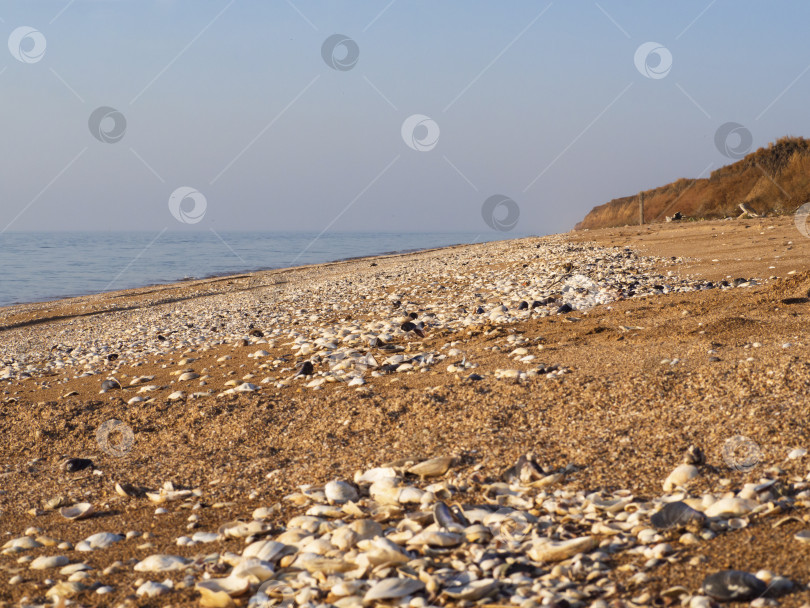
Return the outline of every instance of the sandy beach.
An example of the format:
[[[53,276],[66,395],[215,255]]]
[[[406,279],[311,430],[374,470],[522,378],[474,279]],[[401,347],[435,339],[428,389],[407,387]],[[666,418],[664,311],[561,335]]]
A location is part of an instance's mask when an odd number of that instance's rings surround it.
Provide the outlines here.
[[[158,286],[0,309],[0,606],[53,605],[57,596],[82,606],[192,606],[203,605],[402,605],[709,606],[714,602],[701,587],[707,575],[727,569],[749,571],[768,585],[745,599],[754,606],[802,606],[810,602],[810,544],[801,533],[810,530],[808,312],[810,308],[810,241],[799,234],[791,217],[677,223],[584,231]],[[701,521],[656,527],[651,516],[678,500],[699,512]],[[356,521],[375,521],[381,530],[342,546],[335,530]],[[280,539],[284,548],[238,572],[252,543]],[[239,589],[217,594],[196,588],[206,578],[240,580]],[[413,583],[392,591],[371,593],[376,581],[394,577]],[[390,556],[369,562],[372,542],[385,536]],[[470,515],[448,523],[436,512],[440,502]],[[150,567],[154,554],[179,558],[172,568]],[[91,551],[87,538],[100,533],[115,534]],[[544,552],[549,541],[566,545],[553,557]],[[334,498],[336,479],[349,498]],[[421,471],[412,465],[441,457]],[[520,534],[502,522],[520,521]]]

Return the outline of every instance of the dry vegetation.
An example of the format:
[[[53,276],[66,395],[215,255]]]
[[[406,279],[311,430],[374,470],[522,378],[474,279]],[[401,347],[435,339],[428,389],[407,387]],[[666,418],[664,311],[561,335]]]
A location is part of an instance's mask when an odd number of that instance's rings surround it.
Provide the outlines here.
[[[784,137],[732,164],[720,168],[704,179],[680,179],[667,185],[644,192],[645,200],[645,222],[663,221],[665,217],[679,211],[686,217],[710,219],[739,215],[738,204],[745,203],[757,213],[778,215],[792,212],[810,199],[810,140],[800,137]],[[634,195],[616,199],[592,209],[576,229],[610,227],[638,224],[638,198]]]

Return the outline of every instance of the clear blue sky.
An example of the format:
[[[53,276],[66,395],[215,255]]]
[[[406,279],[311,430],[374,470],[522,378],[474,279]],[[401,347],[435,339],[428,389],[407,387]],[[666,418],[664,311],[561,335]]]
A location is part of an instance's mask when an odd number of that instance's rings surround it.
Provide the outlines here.
[[[28,64],[0,45],[0,155],[0,230],[162,230],[274,230],[487,231],[480,212],[484,200],[495,193],[513,198],[520,206],[519,232],[543,234],[568,230],[594,205],[683,177],[695,177],[732,161],[716,149],[713,136],[720,125],[734,120],[750,131],[755,148],[786,134],[808,135],[810,2],[674,1],[443,2],[407,0],[369,2],[134,0],[17,1],[0,3],[0,30],[6,39],[24,25],[39,31],[47,45],[41,58],[31,36],[11,44]],[[180,186],[199,190],[208,203],[200,222],[183,225],[169,213],[168,198]],[[438,143],[426,152],[409,148],[400,133],[403,122],[414,113],[428,116],[439,129]],[[116,109],[127,121],[123,137],[113,144],[97,140],[87,126],[92,112],[101,105]],[[653,41],[669,50],[673,65],[663,78],[646,78],[633,63],[637,48]],[[322,43],[336,32],[352,39],[360,52],[355,66],[335,71],[322,59]],[[114,121],[109,117],[100,128],[109,133]],[[428,133],[424,125],[416,130],[417,140]]]

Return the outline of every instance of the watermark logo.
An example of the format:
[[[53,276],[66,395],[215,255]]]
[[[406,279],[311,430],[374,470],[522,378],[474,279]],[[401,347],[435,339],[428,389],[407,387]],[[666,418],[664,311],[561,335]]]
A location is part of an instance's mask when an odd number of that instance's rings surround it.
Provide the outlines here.
[[[356,42],[349,37],[341,34],[334,34],[326,39],[322,44],[321,53],[323,59],[327,65],[333,69],[340,71],[349,71],[356,65],[359,58],[359,48]]]
[[[103,451],[108,454],[115,457],[123,457],[129,453],[134,442],[134,434],[132,430],[128,425],[117,419],[110,419],[100,425],[96,432],[96,439],[98,444]]]
[[[646,42],[638,47],[634,56],[634,63],[637,70],[644,76],[651,79],[662,79],[666,77],[670,71],[672,66],[672,54],[668,49],[659,43],[655,42]]]
[[[204,195],[195,189],[190,187],[179,187],[171,195],[168,202],[169,209],[174,218],[182,223],[189,224],[196,224],[202,220],[206,212],[207,206],[207,201]],[[182,204],[187,200],[191,201],[193,207],[184,209]]]
[[[810,219],[810,202],[802,205],[797,209],[794,215],[794,222],[799,232],[806,238],[810,238],[810,229],[808,229],[808,219]]]
[[[124,137],[126,130],[126,120],[123,114],[112,107],[102,106],[93,111],[89,117],[88,124],[91,134],[99,141],[103,143],[116,143]]]
[[[753,137],[751,133],[747,128],[740,124],[735,122],[727,122],[720,126],[716,131],[714,140],[717,148],[723,155],[731,159],[738,160],[744,158],[752,148],[753,142]]]
[[[503,195],[493,195],[486,199],[482,207],[482,216],[486,224],[491,228],[500,231],[510,231],[516,226],[520,216],[520,210],[518,205],[515,201],[508,197]]]
[[[39,62],[44,56],[46,48],[46,40],[44,35],[33,27],[25,26],[21,26],[12,31],[8,39],[8,47],[12,56],[20,62],[29,64]]]
[[[401,134],[403,139],[408,147],[414,150],[422,152],[430,151],[437,145],[440,133],[439,125],[433,120],[427,116],[420,114],[414,114],[405,119],[401,128]]]
[[[727,440],[722,448],[722,455],[726,464],[732,469],[743,472],[747,472],[755,468],[760,461],[762,456],[758,445],[753,441],[743,436],[737,435]]]

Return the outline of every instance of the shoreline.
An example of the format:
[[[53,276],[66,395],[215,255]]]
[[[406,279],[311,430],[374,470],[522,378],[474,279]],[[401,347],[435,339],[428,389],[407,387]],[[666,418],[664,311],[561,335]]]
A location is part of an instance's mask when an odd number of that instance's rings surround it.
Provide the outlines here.
[[[202,284],[240,278],[299,270],[305,268],[314,268],[354,262],[372,261],[376,259],[382,259],[455,248],[479,245],[495,242],[507,242],[528,238],[540,238],[533,236],[525,236],[512,239],[505,239],[494,241],[481,241],[477,243],[459,243],[438,247],[434,247],[387,252],[343,258],[317,263],[275,268],[264,268],[232,273],[214,274],[201,277],[184,278],[161,283],[152,283],[139,286],[107,291],[61,296],[46,300],[30,302],[21,302],[0,306],[0,318],[7,312],[20,308],[38,306],[57,305],[61,303],[70,303],[77,300],[89,298],[114,297],[121,297],[130,294],[138,294],[149,290],[158,291],[163,289],[180,288],[193,284]],[[4,327],[0,326],[0,332]]]

